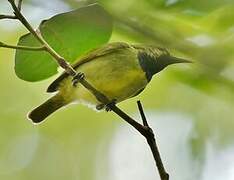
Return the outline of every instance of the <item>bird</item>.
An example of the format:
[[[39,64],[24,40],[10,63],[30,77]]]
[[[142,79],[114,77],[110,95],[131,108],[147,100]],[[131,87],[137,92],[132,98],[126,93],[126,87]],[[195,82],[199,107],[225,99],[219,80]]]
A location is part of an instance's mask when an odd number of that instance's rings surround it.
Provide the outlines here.
[[[182,63],[190,63],[191,61],[185,59],[172,56],[167,49],[153,45],[143,45],[139,44],[135,45],[123,42],[111,42],[113,43],[108,43],[87,53],[77,60],[78,61],[71,66],[78,72],[88,82],[100,92],[113,102],[118,103],[138,95],[144,90],[151,80],[154,75],[158,73],[171,64]],[[35,124],[40,123],[46,119],[50,115],[57,110],[69,104],[76,103],[84,104],[96,110],[100,111],[108,107],[107,104],[98,101],[96,97],[89,91],[79,83],[71,83],[74,79],[65,70],[57,79],[50,84],[47,90],[48,93],[54,93],[54,95],[45,102],[31,111],[28,115],[28,118]]]

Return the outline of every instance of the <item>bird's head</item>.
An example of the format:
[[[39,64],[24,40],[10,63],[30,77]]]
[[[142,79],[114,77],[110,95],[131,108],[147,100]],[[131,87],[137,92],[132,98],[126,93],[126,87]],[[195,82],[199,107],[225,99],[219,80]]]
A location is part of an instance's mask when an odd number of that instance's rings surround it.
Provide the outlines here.
[[[181,58],[175,57],[171,55],[170,54],[167,49],[158,47],[149,46],[143,47],[138,47],[138,58],[141,66],[143,70],[151,76],[159,72],[169,65],[179,63],[191,63],[191,61]]]

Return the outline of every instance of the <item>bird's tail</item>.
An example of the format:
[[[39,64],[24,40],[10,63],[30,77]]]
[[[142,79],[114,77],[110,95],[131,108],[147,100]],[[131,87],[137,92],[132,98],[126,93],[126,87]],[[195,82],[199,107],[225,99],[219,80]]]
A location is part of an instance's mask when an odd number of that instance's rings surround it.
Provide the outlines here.
[[[57,94],[56,95],[52,97],[45,102],[39,106],[37,107],[28,114],[28,118],[34,123],[39,123],[41,122],[51,114],[60,108],[68,104],[61,95]]]

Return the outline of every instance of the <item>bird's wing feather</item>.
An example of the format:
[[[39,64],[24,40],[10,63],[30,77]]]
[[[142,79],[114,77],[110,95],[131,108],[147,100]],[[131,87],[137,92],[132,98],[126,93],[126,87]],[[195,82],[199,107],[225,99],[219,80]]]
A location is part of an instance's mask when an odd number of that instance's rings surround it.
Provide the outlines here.
[[[81,65],[93,60],[97,58],[98,57],[104,56],[112,53],[116,52],[116,50],[124,49],[132,47],[129,44],[121,42],[117,42],[113,43],[110,43],[100,48],[96,49],[93,50],[81,58],[79,61],[72,65],[73,68],[76,69]],[[70,75],[64,71],[57,79],[50,84],[47,90],[47,92],[56,92],[58,89],[60,82],[64,79]]]

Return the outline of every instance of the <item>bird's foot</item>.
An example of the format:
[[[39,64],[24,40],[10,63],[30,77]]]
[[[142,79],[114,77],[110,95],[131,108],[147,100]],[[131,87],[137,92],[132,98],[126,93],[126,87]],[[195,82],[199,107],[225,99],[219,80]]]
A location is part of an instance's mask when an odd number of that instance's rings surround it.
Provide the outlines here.
[[[79,82],[79,81],[83,80],[85,76],[84,73],[79,72],[73,77],[72,82],[73,86],[76,87]]]
[[[115,99],[111,100],[109,103],[105,104],[98,104],[96,107],[97,110],[100,110],[105,109],[106,113],[107,112],[111,111],[111,107],[116,104],[117,100]]]
[[[105,105],[105,110],[106,112],[110,112],[112,110],[111,107],[115,105],[116,105],[117,100],[115,99],[111,100],[108,104]]]

